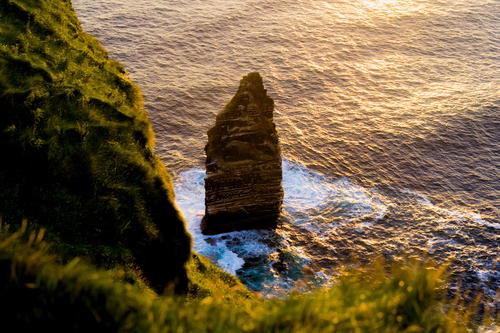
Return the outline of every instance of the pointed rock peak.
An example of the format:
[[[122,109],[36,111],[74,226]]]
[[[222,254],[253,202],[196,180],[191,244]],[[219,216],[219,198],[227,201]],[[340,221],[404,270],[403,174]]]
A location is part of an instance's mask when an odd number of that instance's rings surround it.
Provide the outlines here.
[[[243,116],[248,112],[256,117],[258,115],[272,118],[272,113],[274,106],[274,101],[267,95],[267,91],[264,87],[262,78],[259,73],[255,72],[247,75],[240,81],[240,85],[237,92],[230,102],[218,116],[218,118],[233,117],[238,117]]]
[[[243,78],[240,82],[240,87],[238,93],[247,92],[257,97],[261,97],[261,98],[266,96],[266,91],[264,87],[262,78],[259,73],[255,72],[243,77]]]

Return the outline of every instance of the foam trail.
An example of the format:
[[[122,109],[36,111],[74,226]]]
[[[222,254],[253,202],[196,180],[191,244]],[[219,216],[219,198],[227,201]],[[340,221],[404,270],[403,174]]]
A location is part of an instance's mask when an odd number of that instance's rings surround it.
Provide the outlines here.
[[[402,192],[416,197],[417,201],[420,205],[425,206],[432,210],[436,212],[445,214],[452,218],[463,221],[467,219],[473,221],[478,224],[481,224],[488,227],[496,229],[500,229],[500,224],[498,223],[486,221],[482,219],[480,214],[457,209],[449,209],[440,207],[432,203],[430,199],[425,195],[405,188]]]

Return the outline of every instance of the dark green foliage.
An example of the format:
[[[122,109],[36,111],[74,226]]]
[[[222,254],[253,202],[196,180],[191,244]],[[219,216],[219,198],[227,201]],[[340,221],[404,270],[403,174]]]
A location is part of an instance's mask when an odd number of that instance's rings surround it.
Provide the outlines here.
[[[64,266],[57,264],[55,258],[46,253],[46,245],[41,240],[40,234],[32,234],[27,243],[21,240],[23,230],[12,235],[0,234],[0,311],[3,329],[10,327],[17,332],[28,332],[34,329],[44,332],[85,332],[100,331],[115,332],[123,329],[135,327],[139,331],[152,331],[153,320],[146,320],[155,294],[145,292],[136,287],[117,280],[110,272],[100,271],[74,260]]]
[[[173,203],[173,194],[170,176],[153,151],[154,140],[151,126],[143,109],[140,91],[128,78],[123,66],[110,59],[97,40],[83,32],[69,1],[59,0],[1,0],[0,5],[0,153],[2,161],[0,165],[0,214],[8,224],[17,224],[24,218],[47,228],[49,236],[60,241],[60,249],[69,258],[78,255],[86,255],[107,266],[129,260],[136,261],[154,288],[160,292],[170,282],[176,282],[179,289],[185,289],[187,281],[184,266],[190,252],[190,239],[185,230],[183,221]],[[110,249],[102,254],[102,249]]]

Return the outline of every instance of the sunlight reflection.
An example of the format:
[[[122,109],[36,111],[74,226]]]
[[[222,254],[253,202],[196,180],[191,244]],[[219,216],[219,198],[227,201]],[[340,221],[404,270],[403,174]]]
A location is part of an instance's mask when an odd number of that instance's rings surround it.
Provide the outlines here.
[[[426,7],[419,1],[397,0],[365,0],[360,2],[360,7],[364,7],[368,10],[376,13],[377,14],[390,15],[392,16],[409,14],[423,9]]]
[[[335,9],[339,6],[336,2],[327,1],[323,2],[323,7],[329,15],[333,15],[341,19],[358,20],[364,20],[366,24],[368,20],[381,17],[393,17],[411,15],[418,13],[421,14],[425,14],[429,10],[427,1],[417,0],[368,0],[356,1],[346,0],[342,6],[343,10],[341,14]],[[351,10],[344,10],[348,8]]]

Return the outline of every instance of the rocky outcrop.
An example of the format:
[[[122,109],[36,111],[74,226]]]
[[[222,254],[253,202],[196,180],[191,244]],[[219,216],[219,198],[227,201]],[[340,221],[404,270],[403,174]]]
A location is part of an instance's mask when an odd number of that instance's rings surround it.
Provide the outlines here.
[[[205,197],[206,211],[201,226],[203,234],[215,234],[233,231],[276,227],[283,199],[281,157],[278,137],[273,120],[274,101],[266,94],[261,77],[258,73],[251,73],[243,78],[235,96],[217,116],[215,126],[208,131],[208,143],[205,148],[207,157],[206,162]]]

